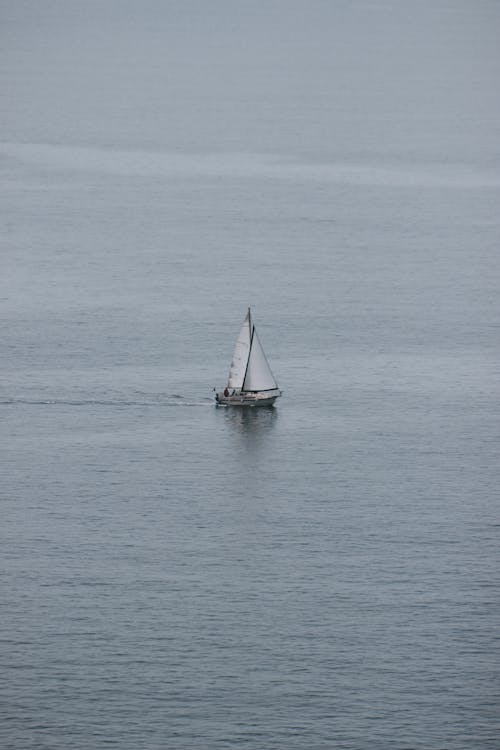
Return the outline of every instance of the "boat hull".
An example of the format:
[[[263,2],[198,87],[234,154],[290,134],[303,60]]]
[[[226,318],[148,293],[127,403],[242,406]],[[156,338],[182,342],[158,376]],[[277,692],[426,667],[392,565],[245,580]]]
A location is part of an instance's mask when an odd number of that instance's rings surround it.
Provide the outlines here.
[[[270,393],[263,392],[247,393],[241,393],[225,396],[223,392],[217,393],[215,399],[217,405],[240,407],[260,407],[273,405],[277,398],[281,395],[280,391],[274,391]]]

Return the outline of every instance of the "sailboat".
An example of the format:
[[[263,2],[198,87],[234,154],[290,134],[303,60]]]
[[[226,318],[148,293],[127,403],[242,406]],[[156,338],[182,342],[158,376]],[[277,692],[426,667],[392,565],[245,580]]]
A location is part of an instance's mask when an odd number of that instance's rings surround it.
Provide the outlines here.
[[[281,394],[264,352],[252,320],[251,311],[249,307],[236,342],[230,367],[228,382],[224,391],[215,393],[216,404],[231,406],[270,406]]]

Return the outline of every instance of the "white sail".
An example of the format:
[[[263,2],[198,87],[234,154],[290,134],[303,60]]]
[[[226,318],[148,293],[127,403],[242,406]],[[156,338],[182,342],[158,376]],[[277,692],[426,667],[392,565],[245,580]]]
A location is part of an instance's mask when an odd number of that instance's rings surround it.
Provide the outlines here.
[[[249,309],[240,331],[234,350],[229,372],[228,385],[229,388],[238,390],[242,388],[250,352],[250,311]]]
[[[268,363],[253,323],[249,308],[236,342],[231,363],[227,387],[222,392],[216,392],[215,398],[217,405],[226,406],[251,407],[258,406],[272,406],[276,400],[281,394]]]
[[[251,341],[250,354],[242,388],[243,391],[265,391],[278,388],[277,384],[268,363],[256,331],[254,326]]]

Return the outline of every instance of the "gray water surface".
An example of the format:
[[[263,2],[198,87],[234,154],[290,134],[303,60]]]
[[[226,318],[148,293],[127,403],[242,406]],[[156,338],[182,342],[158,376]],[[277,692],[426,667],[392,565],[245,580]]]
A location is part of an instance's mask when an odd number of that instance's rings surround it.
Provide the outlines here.
[[[259,2],[1,2],[0,102],[1,308],[0,745],[8,750],[118,748],[297,750],[492,750],[499,747],[498,389],[500,189],[499,6],[493,2]],[[213,407],[211,388],[224,386],[234,341],[249,303],[283,396],[274,409],[240,411]]]

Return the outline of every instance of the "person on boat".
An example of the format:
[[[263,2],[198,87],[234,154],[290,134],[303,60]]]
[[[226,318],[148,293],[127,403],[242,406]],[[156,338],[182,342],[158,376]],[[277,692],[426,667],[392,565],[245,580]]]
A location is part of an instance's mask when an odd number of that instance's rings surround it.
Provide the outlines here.
[[[224,396],[227,397],[229,396],[229,391],[226,385],[226,388],[224,390]]]

